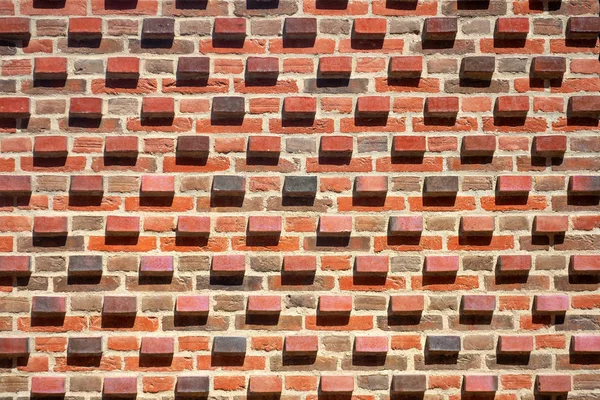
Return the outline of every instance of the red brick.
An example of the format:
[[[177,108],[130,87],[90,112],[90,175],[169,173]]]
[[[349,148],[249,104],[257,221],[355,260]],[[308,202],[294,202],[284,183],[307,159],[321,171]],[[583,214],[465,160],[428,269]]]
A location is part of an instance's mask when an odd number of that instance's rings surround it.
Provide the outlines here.
[[[75,17],[69,19],[69,29],[68,31],[69,37],[80,38],[94,38],[102,36],[102,19],[95,17]]]
[[[527,195],[532,189],[533,184],[533,180],[531,176],[514,176],[502,175],[497,177],[496,192],[500,195],[514,196],[523,195]]]
[[[354,391],[354,376],[331,376],[325,375],[321,376],[320,383],[320,392],[327,394],[348,394]]]
[[[22,118],[30,116],[30,102],[29,98],[19,97],[0,97],[0,117],[7,118]]]
[[[137,311],[137,298],[133,296],[105,296],[103,302],[102,314],[109,316],[120,316],[135,315]]]
[[[316,256],[308,255],[286,255],[283,260],[283,264],[282,271],[285,273],[302,274],[300,273],[309,274],[314,274],[316,270],[317,264]]]
[[[365,197],[371,197],[386,196],[388,189],[388,176],[358,176],[355,178],[354,191],[355,195]]]
[[[68,151],[67,136],[39,136],[35,138],[34,145],[34,153],[35,157],[66,157]]]
[[[424,23],[423,30],[426,40],[453,40],[457,33],[457,18],[447,17],[432,17],[426,19]]]
[[[143,337],[141,344],[140,355],[145,356],[172,356],[174,352],[174,339],[169,337]]]
[[[0,256],[0,276],[27,276],[31,274],[31,261],[29,256],[10,256],[6,255],[4,256]]]
[[[493,375],[465,375],[463,382],[463,389],[465,393],[492,393],[498,391],[498,377]]]
[[[13,38],[24,37],[29,36],[30,32],[30,19],[22,17],[0,17],[0,37],[5,38]]]
[[[489,155],[493,154],[496,150],[496,137],[492,135],[473,135],[471,136],[464,136],[462,142],[461,153],[470,156],[482,156]]]
[[[208,236],[210,232],[210,217],[198,216],[192,216],[182,215],[178,217],[177,230],[177,235],[202,236]]]
[[[103,102],[101,98],[81,98],[71,98],[70,101],[69,113],[71,117],[96,119],[102,117],[102,112]]]
[[[586,354],[596,354],[600,353],[600,336],[584,335],[580,335],[576,336],[572,336],[571,341],[571,350],[573,353]]]
[[[317,353],[318,349],[318,343],[319,341],[318,336],[286,336],[285,341],[285,346],[284,351],[292,355],[307,354],[312,354]]]
[[[43,236],[66,236],[68,233],[68,218],[56,216],[57,217],[45,216],[34,216],[34,226],[33,231],[34,235]]]
[[[106,235],[133,236],[138,236],[140,229],[140,221],[139,217],[133,216],[118,216],[110,215],[106,217]]]
[[[277,136],[252,136],[248,138],[248,152],[255,155],[268,156],[277,156],[281,151],[281,138]]]
[[[423,216],[391,216],[389,223],[389,234],[394,235],[421,235],[423,228]]]
[[[66,297],[46,296],[34,296],[32,299],[31,314],[37,316],[47,316],[64,315],[66,312]]]
[[[25,337],[4,337],[0,339],[0,357],[21,357],[26,356],[30,353],[29,346],[29,339]]]
[[[31,193],[31,176],[21,175],[0,175],[0,194],[5,195],[13,195],[26,194]]]
[[[569,37],[575,38],[586,39],[596,39],[600,31],[600,17],[596,16],[573,16],[569,18],[568,25],[568,33]]]
[[[67,58],[61,57],[49,57],[41,58],[37,57],[39,58],[35,58],[34,67],[34,75],[35,79],[66,79],[67,75]]]
[[[463,313],[468,314],[486,314],[493,313],[496,308],[496,300],[495,296],[491,295],[470,295],[466,294],[462,296],[461,309]]]
[[[387,31],[387,20],[384,18],[355,18],[353,28],[354,33],[357,37],[376,38],[383,38]]]
[[[165,97],[144,97],[142,103],[142,116],[146,118],[173,118],[175,113],[175,103],[173,98]]]
[[[172,276],[174,271],[173,262],[173,256],[142,256],[140,263],[140,275],[149,276]]]
[[[459,256],[426,256],[425,261],[425,265],[424,272],[434,274],[452,274],[456,273],[459,269]]]
[[[458,112],[459,108],[459,101],[458,97],[428,97],[425,104],[425,115],[433,117],[451,117],[455,116]]]
[[[279,314],[281,311],[281,298],[278,296],[267,296],[251,295],[248,297],[247,308],[247,312],[254,314]]]
[[[139,77],[140,59],[136,57],[110,57],[107,61],[107,75],[112,78],[134,79],[138,79]]]
[[[137,156],[138,152],[138,138],[135,136],[108,136],[105,140],[105,154],[110,157],[133,157]]]
[[[498,346],[498,352],[503,353],[529,353],[533,351],[534,345],[532,336],[515,336],[503,335],[499,337]]]
[[[249,385],[248,390],[251,395],[266,395],[277,394],[281,393],[282,389],[282,378],[278,376],[251,376],[249,380]]]
[[[388,116],[390,109],[390,96],[364,96],[358,98],[357,103],[357,112],[359,115],[372,116]]]
[[[340,56],[334,57],[321,57],[319,60],[319,72],[323,77],[332,78],[347,78],[351,74],[352,70],[352,65],[353,61],[352,57]]]
[[[425,296],[418,294],[413,295],[395,295],[390,297],[390,305],[389,309],[392,314],[421,314],[424,309],[425,305]]]
[[[104,377],[103,388],[103,395],[107,397],[135,397],[137,393],[137,377]]]
[[[562,233],[568,230],[569,221],[568,216],[545,215],[543,216],[536,216],[534,222],[534,232],[539,234],[558,233]]]
[[[281,233],[282,223],[282,217],[278,216],[250,216],[248,219],[248,226],[247,230],[249,234],[260,235],[278,235]]]
[[[496,111],[497,115],[502,116],[522,116],[527,114],[529,110],[529,98],[526,96],[499,96],[496,100]]]
[[[318,312],[325,314],[347,314],[351,313],[352,309],[352,305],[353,301],[352,296],[343,296],[323,295],[319,297],[319,305]]]
[[[214,35],[226,38],[238,38],[246,36],[246,18],[223,18],[219,17],[214,19],[214,28],[213,33]]]
[[[600,96],[571,96],[569,103],[569,110],[572,115],[585,116],[598,116],[600,113]]]
[[[393,141],[392,150],[393,154],[406,156],[421,155],[427,151],[426,136],[394,136]]]
[[[382,256],[360,255],[361,256],[356,256],[354,269],[356,274],[381,275],[387,275],[389,268],[389,256]]]
[[[313,118],[316,112],[317,106],[317,99],[313,97],[301,97],[291,96],[284,99],[283,108],[283,113],[284,117],[289,118],[301,119],[308,118]]]
[[[534,302],[534,311],[537,313],[548,313],[552,314],[559,313],[565,313],[569,308],[569,297],[566,295],[561,295],[557,294],[555,295],[536,295]]]
[[[173,196],[175,191],[175,176],[155,175],[146,175],[142,177],[140,194],[144,196]]]
[[[572,386],[571,377],[567,375],[538,375],[536,380],[536,384],[535,389],[537,393],[566,393],[572,390]]]
[[[84,195],[91,196],[100,196],[104,193],[104,188],[103,177],[99,175],[93,175],[85,176],[79,175],[71,176],[70,189],[70,194],[82,196]]]
[[[559,78],[563,76],[566,71],[566,59],[562,57],[552,56],[540,56],[534,58],[531,65],[531,74],[535,77],[544,79]]]
[[[352,153],[354,145],[353,142],[353,138],[350,136],[321,136],[321,142],[320,151],[323,153],[336,153],[340,155],[348,154]]]
[[[536,136],[533,143],[533,153],[542,156],[560,156],[566,152],[567,146],[567,140],[566,136],[562,135],[553,135],[549,136]]]
[[[493,216],[461,216],[461,233],[465,235],[470,235],[474,236],[481,235],[491,235],[495,229],[495,220]]]
[[[242,274],[245,272],[246,266],[245,255],[214,255],[212,258],[212,264],[211,268],[213,273],[231,275]]]
[[[522,17],[501,17],[496,20],[496,32],[495,36],[503,38],[512,39],[521,39],[526,38],[529,32],[529,19]]]
[[[600,257],[596,255],[571,255],[570,261],[570,265],[571,271],[575,273],[586,274],[596,274],[600,273]]]
[[[498,268],[500,273],[507,274],[519,274],[528,273],[531,268],[531,255],[500,255],[498,258]]]
[[[187,296],[181,295],[177,297],[175,309],[177,313],[184,314],[193,314],[204,315],[209,313],[210,307],[210,300],[209,296],[201,295],[189,295]]]
[[[31,388],[30,392],[32,396],[59,397],[65,395],[66,391],[66,378],[62,376],[33,376],[31,380]]]
[[[350,235],[352,231],[353,220],[351,216],[333,215],[322,215],[319,219],[318,235],[344,236]]]

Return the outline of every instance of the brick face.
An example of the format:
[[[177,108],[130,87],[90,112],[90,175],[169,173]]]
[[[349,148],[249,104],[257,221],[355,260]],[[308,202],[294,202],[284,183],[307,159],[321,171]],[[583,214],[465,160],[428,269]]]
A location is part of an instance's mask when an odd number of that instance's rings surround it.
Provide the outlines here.
[[[505,1],[437,0],[0,0],[0,365],[0,399],[43,398],[207,398],[307,400],[462,399],[542,400],[599,398],[600,327],[600,122],[600,5],[598,0]]]

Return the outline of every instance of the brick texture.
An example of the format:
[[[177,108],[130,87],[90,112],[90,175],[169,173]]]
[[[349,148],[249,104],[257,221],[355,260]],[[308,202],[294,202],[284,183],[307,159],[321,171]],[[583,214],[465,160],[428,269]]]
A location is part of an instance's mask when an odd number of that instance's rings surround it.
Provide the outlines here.
[[[600,3],[593,0],[0,0],[0,399],[55,398],[357,400],[599,400],[600,387]]]

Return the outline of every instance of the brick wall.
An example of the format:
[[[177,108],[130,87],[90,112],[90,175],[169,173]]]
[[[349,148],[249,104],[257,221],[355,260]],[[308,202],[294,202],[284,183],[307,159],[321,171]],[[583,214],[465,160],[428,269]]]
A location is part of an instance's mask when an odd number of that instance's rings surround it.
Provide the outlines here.
[[[591,400],[600,398],[600,268],[599,7],[598,0],[537,1],[355,0],[0,0],[0,399],[65,396],[71,399],[185,397],[315,399],[479,399],[524,400],[562,398]]]

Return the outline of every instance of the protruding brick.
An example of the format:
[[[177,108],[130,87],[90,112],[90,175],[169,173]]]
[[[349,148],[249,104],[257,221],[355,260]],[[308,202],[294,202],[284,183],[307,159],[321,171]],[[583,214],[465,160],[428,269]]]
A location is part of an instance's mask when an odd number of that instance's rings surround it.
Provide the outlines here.
[[[135,398],[137,394],[137,377],[104,377],[103,388],[103,396],[110,398]]]
[[[495,36],[499,38],[508,39],[522,39],[526,38],[529,32],[529,18],[521,17],[501,17],[496,20],[496,29]]]
[[[389,227],[388,231],[390,235],[397,235],[418,236],[422,234],[423,228],[423,217],[419,215],[415,216],[391,216],[389,222]]]
[[[119,216],[109,215],[106,219],[106,225],[105,232],[107,236],[135,236],[139,235],[140,227],[140,218],[136,216]]]
[[[344,56],[330,56],[326,57],[321,57],[319,60],[319,74],[326,78],[347,78],[351,75],[352,69],[352,64],[353,60],[352,57]]]
[[[246,337],[228,337],[218,336],[213,338],[213,343],[212,352],[214,355],[225,356],[244,356],[246,352]]]
[[[34,65],[34,78],[37,79],[47,80],[48,79],[66,79],[67,75],[67,58],[63,57],[36,57]]]
[[[66,236],[68,233],[68,221],[67,217],[59,217],[39,216],[35,216],[34,221],[33,234],[37,236]]]
[[[421,393],[425,392],[427,389],[427,376],[424,374],[408,374],[406,375],[394,375],[392,379],[391,390],[392,393],[406,394]]]
[[[563,233],[567,231],[569,226],[569,220],[568,216],[552,215],[544,215],[542,216],[536,216],[534,220],[534,229],[533,229],[536,234],[550,234]]]
[[[66,395],[66,378],[62,376],[33,376],[31,380],[31,388],[30,392],[32,397],[60,397]]]
[[[249,79],[276,79],[279,73],[279,59],[276,57],[263,57],[251,56],[247,58],[246,65],[246,73]]]
[[[479,236],[492,235],[495,229],[495,220],[494,216],[461,216],[460,230],[461,234],[468,236]]]
[[[539,56],[532,59],[531,69],[531,73],[534,77],[538,78],[547,79],[559,78],[563,76],[566,71],[566,60],[564,57],[552,56]]]
[[[144,196],[173,196],[175,189],[175,177],[166,175],[146,175],[142,176],[142,180],[140,194]]]
[[[352,296],[330,295],[320,295],[319,298],[318,308],[318,312],[322,314],[347,314],[351,313],[353,301]]]
[[[176,312],[180,314],[201,315],[205,315],[209,313],[210,307],[210,300],[209,296],[203,295],[181,295],[177,297],[176,304]]]
[[[339,215],[321,215],[319,219],[319,223],[318,232],[319,235],[338,236],[348,236],[351,234],[352,230],[353,221],[351,216]]]
[[[525,96],[499,96],[496,100],[495,111],[498,116],[507,117],[520,117],[524,116],[528,113],[529,109],[529,97]]]
[[[31,176],[27,175],[0,175],[0,195],[5,196],[25,195],[31,193]]]
[[[248,393],[251,395],[273,395],[281,393],[283,385],[281,376],[250,376],[248,387]]]
[[[426,40],[438,40],[449,41],[454,40],[458,30],[458,22],[457,18],[451,17],[430,17],[425,20],[423,28],[424,36]]]
[[[138,138],[135,136],[110,136],[105,139],[105,151],[106,156],[111,157],[126,157],[130,158],[138,156]]]
[[[139,75],[140,59],[136,57],[110,57],[107,62],[107,75],[109,78],[128,79],[138,79]]]
[[[573,273],[586,275],[587,274],[600,274],[600,255],[571,255],[570,260],[570,268]]]
[[[354,270],[356,274],[371,275],[387,275],[389,268],[389,256],[363,255],[357,255],[355,258]]]
[[[528,195],[531,190],[532,190],[533,180],[531,176],[513,176],[503,175],[497,177],[496,187],[496,191],[498,195],[514,196],[523,196]]]
[[[82,196],[102,196],[104,191],[104,187],[103,176],[99,175],[72,175],[70,182],[70,190],[71,195]]]
[[[289,119],[313,119],[315,115],[317,107],[317,100],[315,97],[299,96],[289,96],[284,98],[283,109],[283,117]]]
[[[102,353],[102,337],[69,337],[67,351],[67,355],[70,357],[99,357]]]
[[[423,312],[425,305],[425,296],[418,294],[410,295],[395,295],[390,297],[389,311],[391,314],[410,315],[420,314]]]
[[[49,316],[64,315],[66,312],[66,297],[46,296],[34,296],[32,299],[31,313],[36,316]]]
[[[317,185],[318,181],[317,176],[286,176],[284,182],[282,193],[284,197],[304,198],[308,198],[315,197],[317,189]]]
[[[280,235],[282,227],[282,216],[250,216],[248,219],[248,224],[247,231],[249,235],[274,236]]]
[[[248,138],[248,146],[247,150],[249,155],[264,157],[278,157],[281,151],[281,138],[277,136],[259,135],[261,136],[252,136]]]
[[[383,39],[386,34],[387,30],[387,19],[383,18],[355,18],[353,26],[353,33],[357,38],[366,39]]]
[[[208,236],[210,232],[210,217],[185,215],[181,215],[178,217],[177,228],[177,235],[196,236]]]
[[[206,158],[210,151],[210,138],[207,136],[182,136],[178,137],[177,142],[177,154],[186,157],[195,157]]]
[[[390,61],[388,69],[388,73],[391,78],[417,78],[421,76],[423,68],[423,60],[422,56],[395,56],[390,59]]]
[[[19,38],[24,38],[30,36],[30,19],[23,17],[0,17],[0,38],[4,39]]]
[[[213,97],[212,101],[212,105],[211,114],[213,118],[225,119],[232,118],[236,119],[244,116],[245,112],[245,101],[244,97],[225,96],[227,97]]]
[[[318,349],[318,345],[319,341],[318,336],[287,336],[285,339],[285,344],[284,351],[290,355],[313,354],[317,353]]]
[[[388,351],[389,348],[388,343],[388,336],[356,336],[354,343],[354,352],[358,354],[367,354],[374,355],[381,354],[385,355]]]
[[[175,33],[175,20],[172,18],[143,18],[142,39],[161,40],[173,40]]]
[[[317,264],[316,256],[308,255],[285,255],[283,261],[282,272],[288,274],[315,274],[316,270]]]
[[[460,352],[461,348],[461,338],[458,336],[436,336],[430,335],[426,337],[425,351],[431,354],[455,354]]]
[[[34,157],[66,157],[68,153],[68,140],[66,136],[39,136],[35,138],[34,145]]]
[[[533,143],[533,153],[538,156],[550,157],[555,156],[559,157],[563,155],[566,151],[567,147],[567,139],[565,135],[550,135],[548,136],[535,136]]]
[[[452,274],[456,273],[459,269],[459,256],[435,256],[431,255],[425,257],[425,263],[424,272],[428,274]]]
[[[411,156],[418,157],[422,156],[427,151],[426,136],[411,136],[394,136],[393,140],[392,149],[392,156]]]
[[[488,156],[493,154],[496,150],[496,137],[493,135],[474,135],[470,136],[464,136],[462,141],[461,154],[468,156]]]
[[[587,39],[597,39],[597,37],[600,33],[600,17],[596,16],[570,16],[568,23],[568,31],[567,33],[570,38]]]
[[[29,276],[31,273],[31,258],[28,256],[11,256],[5,255],[0,257],[0,276]]]
[[[210,378],[207,376],[178,376],[175,391],[176,396],[184,398],[193,397],[202,397],[208,395],[210,388]]]
[[[314,39],[317,35],[317,19],[311,17],[295,18],[289,17],[285,18],[283,30],[283,35],[285,39]]]
[[[375,118],[382,118],[386,117],[389,113],[390,109],[390,96],[363,96],[358,98],[357,103],[356,111],[358,117]]]
[[[571,337],[571,351],[576,354],[600,354],[600,336],[596,335],[579,335]]]
[[[386,195],[388,190],[388,176],[355,176],[354,191],[354,195],[361,197],[381,197]]]
[[[530,271],[531,267],[531,255],[522,254],[524,255],[500,255],[498,258],[498,272],[505,274],[526,274]]]
[[[169,357],[173,355],[174,351],[174,339],[171,337],[143,337],[141,343],[140,355],[142,356],[165,357]]]
[[[572,389],[572,385],[571,376],[567,375],[538,375],[536,379],[535,391],[538,393],[569,393]]]
[[[487,81],[491,79],[495,71],[495,57],[491,56],[470,56],[462,58],[461,67],[460,74],[461,78],[473,80],[482,80]]]
[[[5,118],[11,118],[15,119],[20,118],[27,118],[30,114],[30,102],[29,98],[21,97],[0,97],[0,117]]]
[[[103,301],[103,305],[102,314],[109,316],[115,315],[116,316],[131,316],[137,314],[137,298],[133,296],[105,296]]]
[[[0,339],[0,358],[5,358],[24,357],[28,356],[30,352],[29,347],[29,339],[25,337],[14,338],[12,337],[4,337]]]
[[[424,196],[451,197],[455,196],[458,191],[458,176],[427,176],[424,181],[423,192]]]
[[[68,269],[68,275],[75,277],[83,277],[98,276],[102,275],[103,269],[103,260],[102,256],[92,255],[73,255],[69,256]]]
[[[491,314],[495,311],[496,307],[496,300],[495,296],[491,295],[474,295],[466,294],[462,296],[461,311],[465,314],[475,314],[479,315],[484,314]]]
[[[102,18],[96,17],[75,17],[69,19],[69,28],[68,32],[69,38],[82,39],[96,39],[102,37]]]
[[[211,269],[212,273],[216,274],[227,275],[233,275],[244,274],[246,266],[245,255],[213,255],[212,260]]]
[[[213,177],[212,188],[212,194],[216,196],[230,196],[234,197],[241,196],[245,195],[246,180],[245,176],[233,175],[217,175]]]
[[[463,391],[466,393],[472,394],[489,393],[495,393],[498,389],[498,376],[494,375],[465,375],[463,379]]]
[[[246,18],[229,18],[217,17],[214,21],[214,29],[213,34],[216,38],[223,39],[232,40],[243,39],[246,35]]]
[[[534,312],[538,313],[551,314],[558,314],[565,313],[569,308],[569,298],[567,295],[553,294],[551,295],[536,295],[534,301]]]
[[[511,336],[503,335],[499,337],[498,344],[498,352],[504,354],[516,353],[517,354],[526,354],[532,352],[534,348],[534,340],[533,336]]]
[[[178,59],[177,70],[177,77],[181,79],[190,80],[203,80],[207,79],[210,73],[210,57],[181,57]]]
[[[85,97],[78,97],[76,98],[71,98],[70,101],[69,116],[75,118],[98,119],[102,117],[102,113],[103,101],[101,98]]]
[[[354,390],[354,376],[332,376],[322,375],[320,381],[320,392],[327,394],[351,394]]]
[[[141,113],[143,118],[173,118],[175,113],[175,103],[173,98],[167,97],[144,97],[142,100],[142,109]]]
[[[277,314],[281,313],[281,298],[278,296],[271,296],[253,295],[249,295],[247,303],[247,313],[252,314],[270,315]]]
[[[598,117],[600,114],[600,96],[572,96],[569,101],[569,113],[574,116],[581,116]]]
[[[352,153],[354,145],[353,137],[349,136],[322,136],[321,139],[320,152],[328,156],[333,156],[348,157]]]
[[[174,269],[172,256],[141,256],[140,267],[139,273],[143,276],[169,276],[173,275]]]
[[[448,96],[446,97],[427,97],[425,104],[425,115],[429,117],[444,118],[450,118],[455,117],[458,112],[459,108],[459,101],[458,97],[452,97]]]

